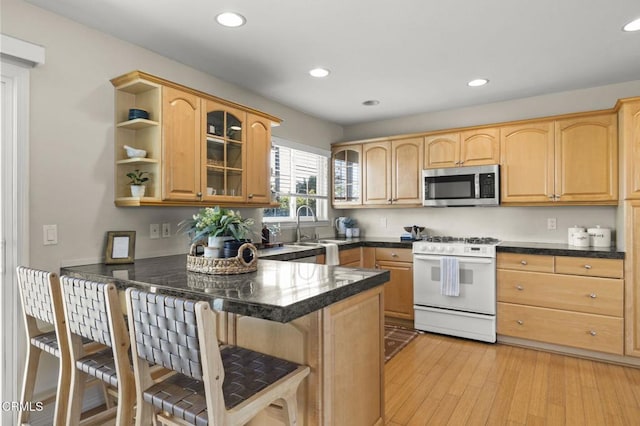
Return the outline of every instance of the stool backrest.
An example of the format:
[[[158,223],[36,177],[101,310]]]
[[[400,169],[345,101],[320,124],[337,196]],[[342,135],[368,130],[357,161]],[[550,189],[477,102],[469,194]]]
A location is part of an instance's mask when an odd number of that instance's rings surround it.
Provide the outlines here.
[[[17,266],[17,274],[24,314],[50,324],[55,324],[55,317],[50,288],[52,281],[58,281],[57,275],[53,273],[29,268],[21,266]]]
[[[216,331],[216,315],[207,302],[195,301],[149,293],[130,288],[126,292],[126,299],[134,367],[138,400],[142,402],[141,391],[152,384],[149,374],[149,363],[156,364],[203,382],[210,423],[220,425],[225,408],[222,386],[225,376]]]
[[[203,376],[195,308],[196,302],[179,298],[148,293],[133,289],[129,293],[132,309],[131,317],[133,325],[132,336],[135,336],[136,349],[138,357],[157,365],[162,366],[201,381]],[[215,334],[211,339],[216,339]]]
[[[73,334],[90,339],[96,342],[112,347],[112,337],[109,325],[107,301],[106,302],[105,289],[107,284],[95,282],[77,278],[62,276],[61,279],[63,290],[63,294],[66,311],[66,318],[69,330]]]

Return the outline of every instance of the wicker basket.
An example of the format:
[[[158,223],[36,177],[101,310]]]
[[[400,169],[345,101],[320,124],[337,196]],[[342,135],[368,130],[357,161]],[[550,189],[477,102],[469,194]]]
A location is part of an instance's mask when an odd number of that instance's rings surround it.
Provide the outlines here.
[[[239,247],[237,256],[232,258],[210,258],[199,256],[195,256],[195,244],[191,246],[190,252],[187,256],[187,270],[189,271],[217,275],[224,275],[241,274],[256,271],[257,269],[258,255],[256,247],[250,243],[246,243]],[[253,255],[253,259],[247,263],[242,256],[247,248]]]

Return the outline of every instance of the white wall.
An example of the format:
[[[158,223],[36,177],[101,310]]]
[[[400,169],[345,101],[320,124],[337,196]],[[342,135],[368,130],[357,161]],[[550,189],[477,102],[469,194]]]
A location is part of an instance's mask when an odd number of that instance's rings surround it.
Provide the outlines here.
[[[132,70],[139,69],[224,98],[270,113],[283,119],[283,125],[274,129],[274,135],[304,144],[329,149],[330,143],[342,139],[342,128],[296,111],[149,51],[94,30],[19,0],[2,0],[2,33],[44,46],[46,50],[46,64],[32,71],[31,86],[30,165],[31,237],[30,241],[32,266],[56,271],[61,265],[98,262],[103,255],[105,232],[111,230],[137,230],[136,258],[185,252],[187,243],[183,236],[152,240],[148,239],[150,223],[170,222],[174,231],[178,222],[194,213],[195,208],[116,208],[113,203],[113,150],[114,90],[109,80]],[[59,245],[43,246],[42,241],[42,227],[46,224],[58,224]],[[257,209],[243,209],[245,216],[257,216]]]

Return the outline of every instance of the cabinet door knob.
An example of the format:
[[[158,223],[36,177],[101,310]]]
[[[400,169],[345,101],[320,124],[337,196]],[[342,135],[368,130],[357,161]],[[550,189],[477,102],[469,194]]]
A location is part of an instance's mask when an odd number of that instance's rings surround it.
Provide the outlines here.
[[[592,293],[588,296],[593,299],[597,298],[597,294],[596,293]]]
[[[529,263],[525,260],[521,260],[521,265],[526,265]]]
[[[551,194],[547,196],[549,197],[548,198],[552,200],[555,198],[555,195]]]
[[[248,193],[248,198],[251,199],[254,197],[254,194],[250,193],[249,195]]]
[[[525,288],[521,285],[516,285],[516,289],[519,291],[523,291],[524,289]]]
[[[202,195],[202,192],[198,192],[196,195],[199,197],[202,197],[203,193]]]
[[[375,264],[375,269],[379,269],[379,264]]]
[[[589,270],[593,267],[591,265],[587,264],[585,264],[584,267],[585,269]]]
[[[519,319],[518,321],[517,319],[517,324],[522,325],[524,324],[524,321]]]
[[[393,198],[392,201],[395,202],[399,200],[397,198]]]
[[[591,336],[596,336],[597,334],[598,333],[594,330],[590,330],[589,333]]]
[[[387,201],[389,205],[390,203],[391,205],[392,200],[390,197]]]

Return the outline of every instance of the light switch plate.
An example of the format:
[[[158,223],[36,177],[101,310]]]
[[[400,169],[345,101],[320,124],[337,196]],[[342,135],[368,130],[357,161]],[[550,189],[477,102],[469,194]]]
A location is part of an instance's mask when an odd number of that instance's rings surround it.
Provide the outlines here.
[[[162,223],[162,238],[169,238],[171,235],[171,227],[170,223]]]
[[[160,238],[160,224],[150,224],[150,239],[156,239]]]
[[[57,229],[57,225],[53,224],[54,225],[43,225],[43,244],[46,245],[56,245],[58,242]]]

